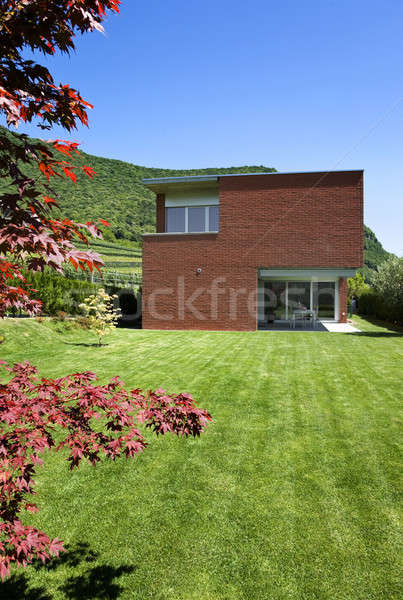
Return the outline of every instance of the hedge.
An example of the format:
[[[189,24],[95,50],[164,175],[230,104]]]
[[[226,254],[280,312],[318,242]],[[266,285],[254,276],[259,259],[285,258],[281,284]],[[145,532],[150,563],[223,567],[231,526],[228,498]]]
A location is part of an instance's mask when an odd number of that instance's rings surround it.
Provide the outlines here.
[[[358,313],[364,316],[372,316],[387,321],[392,322],[403,323],[403,304],[392,304],[385,298],[372,290],[361,295],[358,300]]]
[[[42,313],[50,315],[54,315],[61,311],[65,312],[71,315],[80,314],[79,305],[83,302],[85,298],[97,291],[99,286],[90,282],[86,281],[71,279],[48,271],[35,273],[29,272],[25,273],[26,279],[38,293],[31,294],[37,299],[42,300]]]

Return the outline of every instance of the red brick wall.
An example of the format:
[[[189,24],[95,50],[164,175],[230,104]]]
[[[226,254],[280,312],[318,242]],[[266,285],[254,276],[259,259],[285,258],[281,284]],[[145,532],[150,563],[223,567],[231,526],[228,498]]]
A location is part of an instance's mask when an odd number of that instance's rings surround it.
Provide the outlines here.
[[[156,201],[156,232],[165,232],[165,194],[157,194]]]
[[[348,322],[347,321],[347,278],[339,278],[339,322],[344,323]]]
[[[213,329],[256,330],[257,316],[255,306],[258,268],[351,268],[360,267],[363,262],[363,230],[362,171],[324,174],[266,175],[221,177],[219,181],[220,229],[219,234],[157,235],[143,237],[143,327],[163,329]],[[157,224],[160,232],[163,209],[164,199],[159,195],[157,201]],[[343,284],[340,283],[340,313],[347,310]],[[200,274],[195,271],[199,268],[203,269]]]

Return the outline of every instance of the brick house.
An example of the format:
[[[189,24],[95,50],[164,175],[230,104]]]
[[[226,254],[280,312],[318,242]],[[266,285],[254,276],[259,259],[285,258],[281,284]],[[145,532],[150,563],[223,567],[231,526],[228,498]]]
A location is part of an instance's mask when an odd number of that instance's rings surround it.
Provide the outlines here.
[[[287,321],[298,307],[314,310],[319,319],[345,322],[347,314],[347,281],[363,264],[363,171],[353,171],[216,175],[150,179],[143,180],[144,185],[156,193],[156,233],[143,235],[143,328],[155,329],[255,330],[268,321]]]

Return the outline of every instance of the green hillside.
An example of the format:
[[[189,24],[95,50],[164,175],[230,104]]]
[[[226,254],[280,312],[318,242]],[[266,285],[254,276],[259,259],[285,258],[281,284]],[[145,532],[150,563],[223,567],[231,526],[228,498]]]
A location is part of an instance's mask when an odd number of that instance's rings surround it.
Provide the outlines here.
[[[372,273],[376,270],[379,265],[390,257],[392,255],[385,250],[373,231],[368,227],[364,225],[364,249],[365,265],[362,271],[366,279],[370,281]]]
[[[105,248],[102,254],[112,269],[118,268],[117,262],[127,259],[127,269],[131,270],[133,266],[129,263],[140,259],[140,256],[134,256],[128,251],[125,256],[124,248],[139,247],[142,233],[155,231],[155,213],[154,194],[140,183],[143,178],[152,177],[196,175],[217,173],[221,174],[257,172],[275,172],[276,169],[260,165],[223,168],[213,168],[180,170],[145,167],[118,160],[95,156],[82,152],[77,164],[88,165],[96,171],[97,175],[93,180],[80,174],[76,185],[67,179],[55,178],[52,184],[57,194],[61,214],[79,222],[103,218],[110,222],[111,228],[104,228],[104,239],[111,244],[115,242],[119,248],[119,252],[114,252],[112,247]],[[370,229],[365,226],[365,266],[363,272],[369,280],[371,272],[389,256]],[[32,175],[37,170],[32,167]]]

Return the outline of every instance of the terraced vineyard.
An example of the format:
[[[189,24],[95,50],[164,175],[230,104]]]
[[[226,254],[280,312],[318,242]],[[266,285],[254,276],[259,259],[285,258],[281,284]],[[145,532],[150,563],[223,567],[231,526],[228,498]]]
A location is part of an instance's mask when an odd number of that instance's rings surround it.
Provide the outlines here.
[[[127,285],[130,286],[137,286],[141,284],[142,270],[142,254],[141,249],[138,244],[126,245],[120,245],[117,243],[101,240],[91,242],[90,249],[99,254],[104,262],[104,267],[101,269],[102,277],[97,273],[90,274],[89,272],[76,272],[73,268],[67,267],[65,270],[66,275],[70,277],[77,277],[99,283],[115,284],[117,286]],[[89,249],[86,245],[78,243],[75,245],[80,249],[85,250]]]

